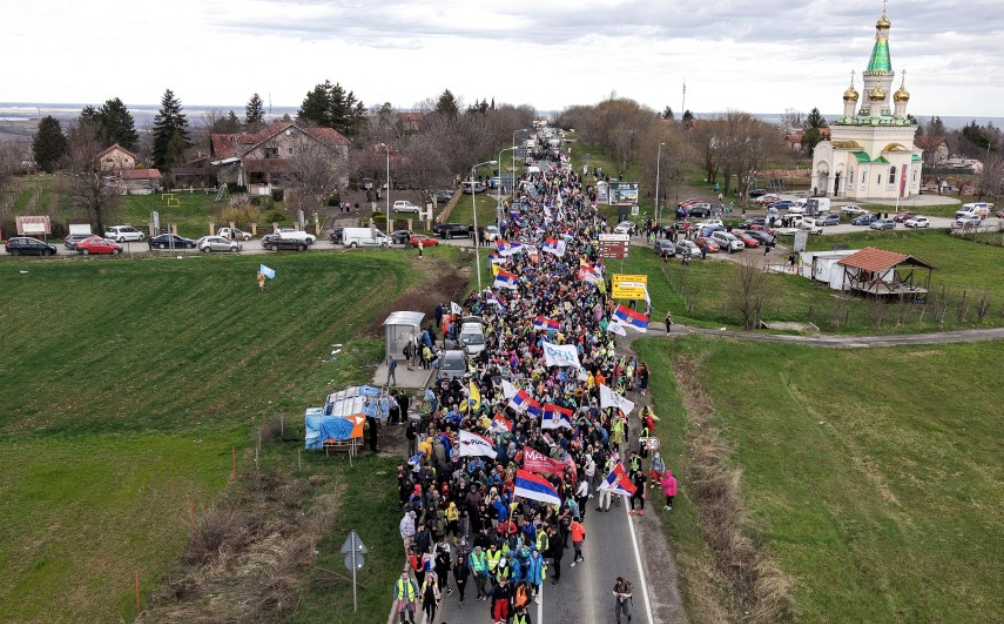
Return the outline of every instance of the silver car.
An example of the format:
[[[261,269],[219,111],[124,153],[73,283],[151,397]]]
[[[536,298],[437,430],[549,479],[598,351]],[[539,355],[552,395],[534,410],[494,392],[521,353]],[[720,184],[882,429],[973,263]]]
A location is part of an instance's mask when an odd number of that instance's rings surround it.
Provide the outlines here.
[[[197,240],[197,248],[206,253],[217,251],[228,252],[237,252],[242,250],[242,246],[240,242],[234,241],[221,236],[205,236]]]
[[[464,351],[458,350],[452,350],[444,352],[437,365],[437,377],[445,375],[450,378],[461,377],[467,372],[467,363]]]

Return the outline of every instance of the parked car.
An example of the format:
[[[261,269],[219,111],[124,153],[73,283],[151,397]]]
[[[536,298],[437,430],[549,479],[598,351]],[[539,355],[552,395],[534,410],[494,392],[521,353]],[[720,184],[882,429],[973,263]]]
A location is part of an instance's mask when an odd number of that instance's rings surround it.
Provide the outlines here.
[[[433,225],[433,234],[439,238],[450,239],[457,237],[468,237],[469,233],[468,226],[463,224],[453,223],[442,223]]]
[[[743,233],[748,236],[757,240],[761,244],[771,244],[775,243],[775,237],[770,233],[762,229],[756,230],[747,230]]]
[[[983,219],[977,215],[973,214],[969,214],[956,217],[955,224],[959,227],[971,227],[978,226],[982,223]]]
[[[229,252],[238,252],[243,248],[241,243],[222,236],[205,236],[196,241],[197,248],[203,252],[208,253],[216,251]]]
[[[458,342],[466,355],[469,357],[475,357],[481,353],[486,347],[486,343],[483,329],[480,323],[463,323],[458,336]]]
[[[173,234],[167,233],[149,239],[148,244],[150,249],[192,249],[196,248],[196,240],[183,237]]]
[[[696,227],[703,230],[703,229],[715,227],[716,228],[724,228],[724,222],[719,218],[709,218],[697,224]]]
[[[57,247],[31,237],[17,236],[9,239],[5,245],[5,249],[8,254],[14,256],[25,255],[54,256],[57,252]]]
[[[101,254],[116,255],[120,254],[123,248],[121,244],[98,236],[91,236],[76,244],[76,251],[83,255]]]
[[[437,377],[445,375],[450,378],[462,377],[467,371],[466,353],[462,350],[450,350],[444,352],[437,364]]]
[[[1004,219],[1004,209],[999,209],[1001,210],[997,210],[995,214],[997,216],[996,217]]]
[[[710,239],[717,243],[720,248],[724,249],[729,253],[741,251],[745,249],[745,244],[736,236],[730,233],[723,231],[716,231],[711,235]]]
[[[120,225],[107,228],[104,233],[104,237],[120,243],[128,241],[143,241],[146,237],[144,233],[129,225]]]
[[[817,219],[817,223],[822,226],[834,226],[840,224],[840,216],[836,214],[830,214]]]
[[[917,215],[909,219],[904,222],[905,227],[910,228],[927,228],[931,225],[927,217]]]
[[[76,243],[77,243],[90,237],[94,234],[69,234],[64,241],[64,247],[69,250],[76,250]]]
[[[462,186],[463,192],[465,194],[480,194],[486,192],[487,188],[482,182],[478,181],[473,182],[465,181]]]
[[[870,224],[870,228],[874,230],[894,230],[896,227],[896,222],[892,219],[877,219]]]
[[[501,239],[501,235],[500,231],[498,227],[494,225],[490,225],[485,227],[483,237],[485,242],[493,242]]]
[[[895,215],[891,218],[898,223],[903,223],[907,220],[916,216],[917,216],[915,212],[910,211],[906,211]]]
[[[755,199],[761,197],[768,192],[764,189],[754,189],[749,191],[748,198]]]
[[[698,236],[695,241],[694,241],[698,248],[706,250],[707,253],[714,253],[720,251],[721,247],[716,241],[708,237]]]
[[[667,256],[672,257],[676,255],[676,249],[674,244],[671,240],[665,239],[656,239],[653,244],[653,248],[656,254],[660,256]]]
[[[711,205],[707,203],[697,203],[685,208],[687,215],[697,218],[708,218],[711,214]]]
[[[874,222],[878,220],[878,216],[870,214],[865,214],[857,217],[852,220],[851,224],[855,226],[869,226]]]
[[[857,205],[851,204],[850,205],[844,206],[841,210],[842,213],[849,216],[859,216],[869,214],[869,211]]]
[[[438,246],[439,242],[438,240],[422,234],[412,234],[409,238],[409,246],[413,247],[417,247],[420,241],[423,247]]]
[[[760,242],[758,239],[750,235],[746,232],[741,230],[733,230],[732,234],[742,241],[746,248],[755,248],[759,246]]]
[[[788,200],[780,200],[771,204],[774,208],[779,209],[791,209],[795,207],[795,202]]]
[[[280,239],[302,241],[311,246],[316,240],[315,236],[304,231],[291,228],[280,228],[277,233]]]
[[[217,232],[217,236],[219,236],[233,240],[250,241],[253,237],[251,233],[236,228],[222,227]]]
[[[454,189],[442,189],[435,191],[434,196],[436,204],[444,204],[449,202],[452,198],[454,194]]]
[[[754,202],[762,206],[771,205],[781,200],[780,196],[772,194],[768,194],[758,197]]]
[[[700,249],[692,240],[682,240],[676,243],[676,251],[678,255],[696,257],[701,255]]]
[[[626,234],[633,235],[636,230],[636,226],[633,222],[625,221],[620,223],[614,228],[613,232],[616,234]]]
[[[402,229],[393,231],[390,235],[392,244],[408,245],[412,234],[410,230]],[[338,242],[342,242],[340,239]]]
[[[407,200],[401,200],[393,202],[392,211],[395,213],[407,213],[420,214],[420,207]]]

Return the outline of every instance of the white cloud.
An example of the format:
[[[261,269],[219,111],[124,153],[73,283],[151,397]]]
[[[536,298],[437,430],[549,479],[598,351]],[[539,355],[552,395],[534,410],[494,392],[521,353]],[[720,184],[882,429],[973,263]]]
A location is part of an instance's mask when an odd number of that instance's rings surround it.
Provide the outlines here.
[[[815,107],[836,114],[852,68],[860,73],[867,63],[882,2],[875,0],[822,1],[757,0],[513,0],[495,5],[467,0],[392,0],[387,3],[357,0],[176,0],[168,4],[119,0],[23,2],[0,23],[1,78],[6,100],[37,102],[99,102],[115,95],[132,104],[155,104],[168,86],[187,104],[239,106],[254,92],[270,95],[276,105],[296,106],[313,85],[328,78],[352,90],[368,105],[387,101],[405,108],[449,88],[469,101],[486,98],[552,110],[576,103],[593,103],[613,91],[659,109],[667,105],[679,108],[683,80],[688,84],[687,107],[703,113],[731,108],[767,113]],[[995,43],[1004,31],[1004,17],[999,0],[893,0],[889,8],[893,68],[907,69],[914,113],[990,117],[1004,98],[1004,86],[995,74],[1004,64],[1004,53]]]

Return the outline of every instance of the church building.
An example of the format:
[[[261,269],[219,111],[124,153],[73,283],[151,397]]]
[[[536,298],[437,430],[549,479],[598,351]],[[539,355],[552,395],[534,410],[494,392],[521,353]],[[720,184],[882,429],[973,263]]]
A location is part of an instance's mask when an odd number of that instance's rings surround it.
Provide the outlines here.
[[[891,25],[885,10],[876,25],[876,39],[868,66],[864,72],[862,97],[855,88],[853,71],[850,85],[843,95],[844,105],[842,118],[830,124],[830,139],[816,145],[813,157],[812,178],[813,191],[816,195],[857,200],[894,201],[898,198],[907,198],[920,193],[923,151],[913,143],[918,126],[906,115],[910,96],[905,87],[905,70],[899,88],[893,93],[894,74],[889,51],[889,33]]]

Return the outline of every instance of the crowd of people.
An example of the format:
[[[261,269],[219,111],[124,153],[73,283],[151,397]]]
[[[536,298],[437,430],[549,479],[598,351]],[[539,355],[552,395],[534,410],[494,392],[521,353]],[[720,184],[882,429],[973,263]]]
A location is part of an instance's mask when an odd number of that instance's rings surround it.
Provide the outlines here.
[[[423,332],[422,348],[434,353],[436,337],[424,335],[458,326],[456,317],[479,316],[485,333],[485,349],[469,361],[466,376],[438,378],[425,394],[431,409],[408,425],[413,455],[398,467],[403,551],[407,564],[393,590],[400,622],[413,622],[421,611],[432,623],[442,598],[456,591],[460,609],[472,601],[485,603],[493,622],[531,624],[531,605],[539,601],[543,583],[560,584],[563,562],[572,568],[590,557],[586,516],[594,498],[596,512],[607,511],[626,494],[606,481],[621,466],[634,488],[628,503],[632,514],[644,515],[647,490],[661,487],[670,510],[677,483],[657,452],[649,459],[657,419],[650,405],[636,410],[625,394],[636,390],[645,402],[650,373],[646,364],[627,354],[618,353],[614,339],[616,302],[612,300],[596,237],[610,229],[596,206],[597,196],[572,169],[555,167],[541,174],[524,178],[512,204],[505,204],[501,231],[505,250],[491,261],[516,278],[514,283],[471,293],[458,310],[442,311],[437,328]],[[544,478],[561,502],[557,504],[517,495],[517,471],[524,469]],[[617,618],[630,616],[631,594],[630,583],[619,577],[612,590]],[[548,348],[573,346],[576,362],[549,365]],[[464,444],[461,433],[475,434],[484,444]],[[560,417],[544,423],[543,405]]]

